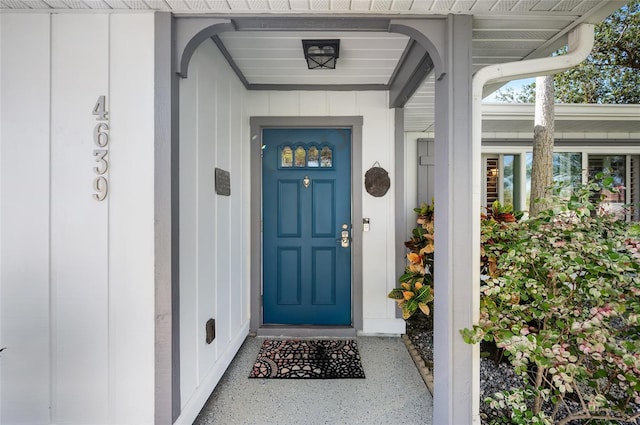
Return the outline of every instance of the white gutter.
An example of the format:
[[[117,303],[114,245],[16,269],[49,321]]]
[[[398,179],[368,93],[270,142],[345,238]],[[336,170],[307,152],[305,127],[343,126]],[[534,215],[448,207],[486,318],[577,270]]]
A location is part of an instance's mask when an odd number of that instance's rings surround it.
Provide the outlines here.
[[[594,42],[594,24],[584,24],[579,25],[568,34],[568,53],[563,55],[491,65],[480,69],[474,74],[472,84],[472,134],[473,146],[477,146],[479,153],[482,139],[482,102],[484,86],[489,83],[505,82],[513,80],[554,74],[575,66],[582,62],[592,50]]]
[[[474,166],[472,180],[473,191],[479,197],[481,185],[480,176],[480,170],[482,134],[482,102],[484,86],[489,83],[504,82],[512,80],[554,74],[575,66],[582,62],[592,50],[594,42],[594,24],[584,24],[579,25],[568,34],[568,53],[563,55],[497,64],[482,68],[474,74],[472,82],[472,151]],[[472,282],[472,293],[477,294],[477,298],[474,301],[474,324],[479,321],[479,280]]]
[[[471,177],[473,202],[480,206],[481,181],[480,165],[481,161],[482,126],[482,102],[484,86],[488,83],[505,82],[511,80],[554,74],[575,66],[584,60],[591,52],[594,42],[594,24],[581,24],[568,34],[568,53],[563,55],[492,65],[482,68],[475,73],[472,82],[472,142],[471,146],[472,164]],[[480,308],[480,284],[479,273],[480,245],[473,247],[475,255],[474,262],[475,270],[472,274],[471,289],[471,297],[472,320],[475,325],[479,322]],[[471,378],[472,394],[474,398],[472,406],[472,424],[480,424],[478,395],[480,390],[479,373]],[[471,230],[479,236],[480,232],[480,216],[476,210]],[[472,370],[479,371],[479,358],[475,358]]]

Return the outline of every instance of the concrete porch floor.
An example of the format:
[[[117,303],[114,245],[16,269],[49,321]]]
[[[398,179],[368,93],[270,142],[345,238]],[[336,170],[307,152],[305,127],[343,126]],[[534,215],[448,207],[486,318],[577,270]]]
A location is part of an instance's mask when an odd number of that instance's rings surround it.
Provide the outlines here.
[[[432,424],[433,399],[400,337],[356,337],[366,378],[362,379],[343,379],[325,380],[303,379],[248,379],[249,374],[264,337],[248,337],[197,418],[193,425],[216,424],[303,424],[307,425],[326,424],[404,424],[427,425]]]

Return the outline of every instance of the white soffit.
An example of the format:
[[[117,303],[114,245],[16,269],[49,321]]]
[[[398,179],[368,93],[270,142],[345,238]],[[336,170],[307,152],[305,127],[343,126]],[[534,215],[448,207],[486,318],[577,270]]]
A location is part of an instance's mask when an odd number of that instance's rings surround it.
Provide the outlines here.
[[[175,12],[191,14],[196,13],[227,13],[235,15],[239,13],[287,13],[298,12],[343,13],[347,12],[385,14],[442,14],[455,13],[492,14],[511,13],[515,14],[538,13],[555,13],[578,16],[586,13],[609,1],[603,0],[0,0],[0,7],[11,9],[118,9],[141,10],[171,10]]]
[[[356,32],[342,32],[338,33],[322,32],[271,31],[267,32],[239,31],[222,33],[218,36],[249,84],[310,84],[317,85],[356,84],[387,84],[407,45],[409,38],[400,34]],[[335,39],[340,39],[339,56],[336,69],[321,69],[309,70],[303,55],[301,39]]]
[[[623,0],[318,0],[0,0],[0,13],[15,10],[25,11],[122,10],[170,11],[178,16],[259,17],[284,17],[307,18],[316,16],[326,18],[372,17],[403,18],[437,16],[460,13],[473,15],[473,70],[489,65],[547,56],[566,43],[566,34],[580,23],[597,23],[628,2]],[[406,37],[390,33],[286,33],[253,32],[247,33],[239,32],[219,34],[220,38],[248,82],[252,84],[315,84],[320,85],[387,84],[406,43]],[[300,39],[316,37],[321,38],[341,38],[341,52],[336,71],[318,70],[310,74],[304,65]],[[405,106],[405,131],[433,131],[434,81],[432,77],[424,82]]]

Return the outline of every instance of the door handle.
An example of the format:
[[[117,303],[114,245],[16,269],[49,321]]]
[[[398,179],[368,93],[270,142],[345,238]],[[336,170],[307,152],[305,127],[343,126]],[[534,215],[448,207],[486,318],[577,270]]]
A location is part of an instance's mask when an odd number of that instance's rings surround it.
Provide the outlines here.
[[[350,237],[347,224],[343,224],[342,226],[341,237],[341,247],[345,248],[349,247],[350,243]]]

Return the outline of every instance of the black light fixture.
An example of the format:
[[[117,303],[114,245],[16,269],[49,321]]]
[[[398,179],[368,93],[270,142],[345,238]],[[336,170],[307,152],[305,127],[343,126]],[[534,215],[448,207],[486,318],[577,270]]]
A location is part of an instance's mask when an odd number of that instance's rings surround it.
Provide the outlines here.
[[[322,68],[329,69],[335,69],[336,63],[339,56],[339,51],[340,39],[334,39],[332,40],[302,40],[304,55],[309,69],[318,69]]]

